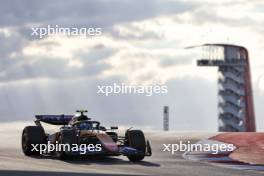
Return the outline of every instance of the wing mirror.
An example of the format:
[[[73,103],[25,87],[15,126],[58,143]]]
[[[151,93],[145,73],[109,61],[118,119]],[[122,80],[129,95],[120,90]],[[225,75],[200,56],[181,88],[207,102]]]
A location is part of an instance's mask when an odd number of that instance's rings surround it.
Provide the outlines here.
[[[101,126],[100,125],[99,130],[103,131],[107,131],[107,129],[103,126]]]
[[[111,130],[117,130],[119,128],[116,126],[111,126],[111,128],[110,126]]]

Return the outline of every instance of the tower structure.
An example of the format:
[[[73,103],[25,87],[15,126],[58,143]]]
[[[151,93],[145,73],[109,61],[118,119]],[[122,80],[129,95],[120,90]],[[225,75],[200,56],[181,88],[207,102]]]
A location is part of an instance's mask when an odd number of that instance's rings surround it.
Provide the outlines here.
[[[246,131],[248,132],[252,132],[256,131],[253,98],[251,80],[250,66],[249,57],[247,49],[241,46],[224,44],[205,44],[201,47],[205,47],[208,54],[196,62],[198,66],[214,66],[218,67],[218,90],[218,117],[219,131],[242,132]]]
[[[168,106],[164,106],[163,111],[163,130],[165,131],[169,131],[169,107]]]

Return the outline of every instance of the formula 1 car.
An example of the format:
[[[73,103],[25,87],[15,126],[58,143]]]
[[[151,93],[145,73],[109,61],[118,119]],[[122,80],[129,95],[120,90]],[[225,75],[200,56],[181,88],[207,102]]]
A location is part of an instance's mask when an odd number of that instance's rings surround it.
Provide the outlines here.
[[[51,155],[56,156],[63,160],[71,159],[75,156],[85,155],[100,156],[117,156],[122,155],[126,156],[130,161],[134,162],[143,160],[145,156],[152,156],[151,147],[149,141],[145,139],[144,133],[140,130],[127,129],[124,136],[118,136],[117,132],[113,131],[118,129],[118,127],[112,127],[108,129],[101,125],[100,122],[92,120],[85,115],[86,110],[79,110],[77,115],[36,115],[35,126],[28,126],[24,128],[22,135],[22,149],[24,154],[28,156],[37,155]],[[61,126],[59,131],[53,134],[46,134],[44,129],[40,122],[44,122],[49,124]]]

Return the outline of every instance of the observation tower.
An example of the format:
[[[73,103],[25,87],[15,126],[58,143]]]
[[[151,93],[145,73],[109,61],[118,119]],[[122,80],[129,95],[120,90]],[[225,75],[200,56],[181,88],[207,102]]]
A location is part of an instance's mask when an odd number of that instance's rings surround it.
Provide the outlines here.
[[[247,49],[241,46],[225,44],[205,44],[200,46],[206,49],[206,56],[197,61],[197,66],[211,66],[218,67],[218,131],[238,132],[255,132],[256,130],[252,88],[251,81],[251,77],[249,57]]]

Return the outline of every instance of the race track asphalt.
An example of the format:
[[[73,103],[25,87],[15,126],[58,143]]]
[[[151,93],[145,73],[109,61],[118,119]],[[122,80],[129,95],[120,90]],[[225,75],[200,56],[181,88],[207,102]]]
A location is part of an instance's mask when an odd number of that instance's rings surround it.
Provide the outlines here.
[[[100,158],[80,158],[69,161],[62,161],[53,157],[30,157],[24,156],[21,150],[21,128],[9,128],[5,123],[5,130],[0,124],[0,137],[1,141],[0,146],[0,175],[9,175],[30,176],[35,175],[42,176],[46,175],[53,176],[65,175],[66,176],[77,176],[92,175],[99,176],[122,175],[131,175],[172,176],[252,176],[258,176],[263,175],[263,172],[251,170],[242,170],[230,168],[204,162],[193,161],[187,160],[182,157],[183,152],[177,152],[173,155],[167,152],[162,152],[163,148],[163,143],[167,144],[170,143],[178,143],[180,140],[185,141],[190,140],[192,143],[209,137],[213,135],[208,133],[191,133],[168,132],[169,133],[161,132],[150,132],[146,134],[152,145],[153,153],[153,157],[147,157],[144,161],[137,163],[132,163],[128,161],[126,157]]]

